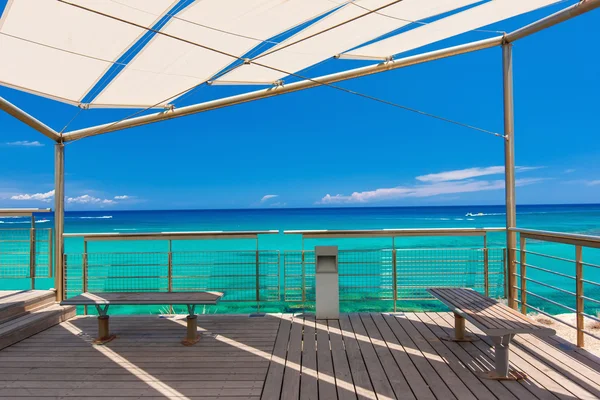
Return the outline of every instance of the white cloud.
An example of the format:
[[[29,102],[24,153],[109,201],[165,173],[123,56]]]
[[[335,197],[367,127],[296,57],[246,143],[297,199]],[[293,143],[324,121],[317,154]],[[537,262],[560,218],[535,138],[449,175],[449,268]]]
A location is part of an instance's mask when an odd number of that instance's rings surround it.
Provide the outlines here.
[[[17,141],[13,142],[7,142],[6,145],[11,146],[33,147],[42,147],[45,145],[37,141]]]
[[[381,188],[369,191],[355,192],[350,195],[344,195],[338,194],[333,196],[328,194],[321,199],[317,204],[338,204],[365,203],[408,198],[413,198],[428,197],[447,194],[467,193],[503,189],[504,187],[504,180],[479,181],[475,180],[462,180],[464,181],[440,182],[426,185],[406,186],[401,186],[390,188]],[[516,186],[523,186],[533,184],[544,180],[540,178],[516,179]]]
[[[268,194],[264,196],[263,196],[260,202],[263,203],[271,199],[279,197],[279,195],[273,194]]]
[[[113,197],[115,198],[113,199],[118,200],[127,200],[132,198],[132,196],[126,195],[118,195]]]
[[[592,180],[590,181],[585,181],[586,185],[591,186],[595,186],[600,185],[600,180]]]
[[[70,204],[106,204],[108,205],[117,204],[117,202],[113,200],[109,199],[103,199],[92,196],[87,194],[76,197],[67,197],[66,201]]]
[[[25,201],[36,200],[46,202],[50,202],[54,196],[55,191],[51,189],[51,191],[44,193],[26,194],[22,194],[14,195],[9,198],[12,200]]]
[[[491,175],[503,174],[505,170],[505,166],[492,166],[490,167],[478,167],[459,170],[447,171],[439,173],[427,174],[428,175],[417,176],[416,179],[421,182],[432,183],[439,182],[456,181]],[[529,167],[522,167],[518,166],[514,168],[517,172],[521,172],[543,168],[535,166]]]
[[[568,174],[571,173],[575,172],[577,170],[573,169],[568,169],[564,170],[564,173]]]

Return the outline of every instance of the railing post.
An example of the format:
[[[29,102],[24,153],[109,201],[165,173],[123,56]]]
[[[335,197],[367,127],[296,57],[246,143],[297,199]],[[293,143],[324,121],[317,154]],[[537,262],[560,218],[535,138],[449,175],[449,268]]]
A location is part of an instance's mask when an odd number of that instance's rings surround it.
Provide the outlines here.
[[[509,281],[508,304],[513,310],[517,308],[515,283],[516,255],[516,233],[509,229],[516,227],[515,173],[514,138],[514,118],[512,50],[510,43],[503,43],[502,47],[503,63],[503,93],[504,115],[504,127],[505,141],[504,145],[505,165],[505,186],[507,253],[508,279]]]
[[[172,292],[172,262],[173,264],[172,257],[172,240],[169,240],[168,243],[168,292]],[[175,313],[174,312],[173,305],[169,305],[169,311],[171,315]]]
[[[172,242],[173,241],[169,240],[168,263],[168,292],[172,292],[172,265]]]
[[[583,349],[584,345],[584,297],[583,274],[582,249],[582,245],[577,245],[576,248],[576,301],[577,319],[576,323],[577,327],[577,346]]]
[[[524,235],[520,235],[520,281],[521,311],[522,314],[527,314],[527,289],[526,266],[526,238]]]
[[[33,290],[35,289],[36,267],[36,237],[35,222],[35,218],[32,214],[31,218],[30,241],[30,258],[29,262],[31,285],[31,289]]]
[[[84,238],[84,249],[82,271],[82,292],[87,292],[88,286],[88,247],[87,242]],[[84,314],[87,315],[88,313],[88,309],[87,305],[85,306],[84,307]]]
[[[257,309],[257,313],[260,313],[260,257],[258,247],[258,245],[255,253],[256,275],[256,295]]]
[[[65,294],[67,293],[68,289],[67,285],[68,267],[68,255],[64,253],[63,257],[62,264],[64,267],[64,273],[62,276],[62,285]],[[54,278],[57,279],[57,277]]]
[[[508,287],[509,281],[508,277],[507,256],[507,249],[503,247],[502,252],[502,264],[504,268],[504,298],[507,298],[509,292]]]
[[[483,252],[484,282],[484,292],[486,297],[489,297],[489,257],[487,245],[487,233],[484,233],[483,240],[483,248],[484,246]]]
[[[397,298],[398,300],[397,293],[397,261],[396,257],[397,253],[395,247],[392,250],[392,257],[393,279],[393,293],[394,309],[394,313],[397,312]]]
[[[53,257],[53,245],[52,247],[53,240],[53,232],[52,228],[49,228],[48,233],[47,244],[48,242],[48,276],[50,279],[53,275],[53,270],[52,266],[53,262],[52,263]]]
[[[305,250],[302,250],[301,257],[301,280],[302,294],[302,298],[303,308],[305,307],[306,297],[306,280],[305,259]]]

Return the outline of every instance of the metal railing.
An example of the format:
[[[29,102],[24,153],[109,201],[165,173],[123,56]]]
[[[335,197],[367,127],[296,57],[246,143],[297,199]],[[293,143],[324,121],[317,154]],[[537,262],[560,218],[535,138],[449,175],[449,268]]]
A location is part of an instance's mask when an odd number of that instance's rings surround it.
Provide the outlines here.
[[[271,302],[280,300],[279,270],[280,258],[279,251],[253,251],[183,251],[161,252],[86,253],[74,254],[70,253],[64,256],[65,271],[64,282],[67,297],[71,297],[87,291],[94,292],[163,292],[214,291],[225,292],[222,302]]]
[[[18,228],[14,229],[0,229],[0,279],[31,279],[31,288],[35,289],[35,282],[36,278],[48,278],[52,277],[52,256],[53,252],[52,248],[53,238],[51,228]]]
[[[513,297],[520,306],[521,313],[526,314],[530,309],[577,330],[577,347],[585,347],[584,334],[599,339],[600,338],[584,328],[584,317],[600,323],[597,313],[600,309],[600,262],[597,264],[584,260],[584,248],[587,248],[591,258],[600,261],[600,236],[594,236],[521,229],[510,229],[520,235],[519,246],[516,250],[518,257],[515,261],[516,267],[512,273],[515,277],[516,284],[508,289],[513,291]],[[575,313],[577,324],[573,325],[555,316],[559,312]],[[575,258],[563,255],[570,250]]]
[[[338,256],[340,301],[380,300],[393,302],[394,311],[397,311],[397,302],[407,300],[434,300],[425,290],[429,287],[470,287],[492,297],[505,297],[505,265],[506,253],[504,248],[486,248],[385,249],[381,250],[340,250]],[[284,301],[289,302],[307,303],[315,301],[315,251],[286,251],[283,258],[284,278]]]

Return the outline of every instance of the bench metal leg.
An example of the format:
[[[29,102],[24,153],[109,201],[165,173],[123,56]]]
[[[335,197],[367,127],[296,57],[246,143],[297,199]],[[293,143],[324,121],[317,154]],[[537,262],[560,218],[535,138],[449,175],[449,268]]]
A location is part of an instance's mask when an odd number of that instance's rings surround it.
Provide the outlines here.
[[[475,341],[480,339],[475,336],[466,334],[465,323],[465,318],[464,318],[457,314],[454,314],[455,320],[455,336],[444,336],[440,338],[445,341],[462,342],[470,342]]]
[[[499,380],[516,380],[525,379],[526,375],[522,372],[512,371],[509,375],[509,365],[510,343],[515,334],[508,334],[501,336],[495,336],[491,337],[494,344],[495,354],[495,371],[483,373],[482,377],[486,379]]]
[[[110,305],[106,305],[103,309],[100,305],[95,305],[98,313],[98,336],[93,343],[101,345],[111,341],[117,337],[110,334],[109,325],[109,317],[107,314],[109,306]]]
[[[187,331],[186,338],[182,342],[183,345],[189,346],[193,345],[199,341],[199,336],[197,332],[197,315],[195,315],[195,305],[187,305],[189,314],[186,318],[187,326]]]

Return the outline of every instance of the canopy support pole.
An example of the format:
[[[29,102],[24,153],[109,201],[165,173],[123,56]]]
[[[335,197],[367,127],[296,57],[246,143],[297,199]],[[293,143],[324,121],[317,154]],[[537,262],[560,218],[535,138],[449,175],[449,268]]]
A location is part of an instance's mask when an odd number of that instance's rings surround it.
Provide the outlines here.
[[[65,198],[64,185],[64,143],[57,143],[55,147],[55,193],[54,197],[55,207],[54,212],[55,230],[55,256],[54,260],[55,272],[55,285],[57,301],[61,301],[65,298],[64,293],[64,239],[63,235],[64,231],[64,202]]]
[[[39,132],[46,136],[54,141],[60,140],[60,134],[40,121],[36,119],[27,113],[11,103],[4,99],[5,98],[0,97],[0,109],[34,129]]]
[[[514,142],[514,108],[513,85],[512,56],[512,45],[506,42],[502,46],[503,72],[503,92],[504,114],[504,126],[505,140],[504,145],[505,167],[505,193],[506,215],[507,270],[508,294],[508,306],[514,309],[517,309],[516,296],[516,265],[515,261],[516,249],[516,233],[509,228],[516,228],[515,173]]]
[[[63,140],[67,142],[83,138],[121,130],[194,114],[284,94],[289,93],[369,75],[445,58],[494,47],[502,45],[503,40],[502,36],[495,37],[404,58],[376,64],[310,79],[250,92],[215,100],[133,118],[68,132],[63,135]]]

